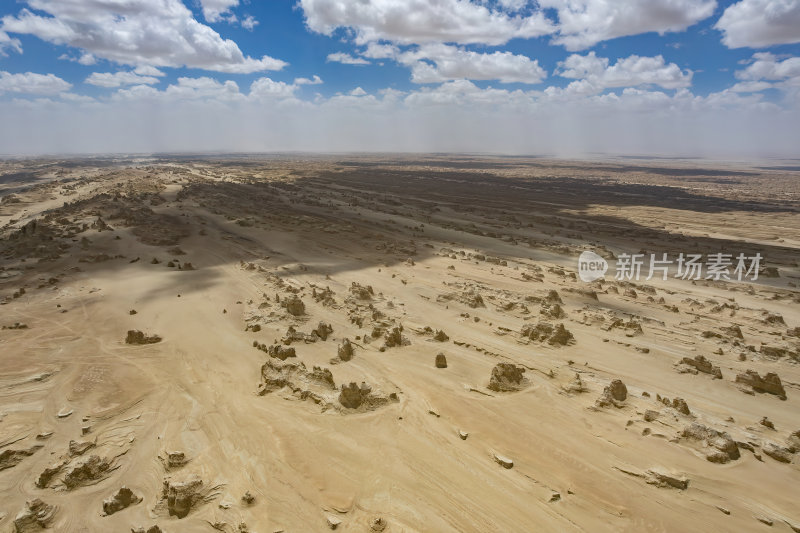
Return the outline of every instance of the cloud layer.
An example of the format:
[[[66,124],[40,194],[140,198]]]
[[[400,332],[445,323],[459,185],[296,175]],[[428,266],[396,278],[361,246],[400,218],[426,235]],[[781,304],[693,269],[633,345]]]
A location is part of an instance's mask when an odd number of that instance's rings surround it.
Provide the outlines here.
[[[356,2],[348,0],[298,0],[310,29],[328,36],[341,27],[354,30],[356,43],[363,44],[379,41],[390,41],[400,44],[443,43],[502,45],[515,38],[529,38],[552,35],[554,43],[563,45],[570,51],[583,50],[599,42],[618,37],[650,32],[660,33],[681,31],[712,15],[716,6],[716,0],[629,0],[622,2],[611,0],[538,0],[539,7],[555,10],[556,18],[548,18],[542,10],[527,10],[525,14],[517,12],[530,3],[523,0],[507,0],[500,2],[500,10],[487,7],[488,2],[464,0],[363,0]]]
[[[10,63],[27,58],[22,36],[33,36],[57,46],[67,74],[0,71],[0,114],[6,127],[0,129],[0,151],[278,150],[467,150],[574,155],[583,151],[756,155],[779,153],[794,155],[800,142],[800,55],[759,49],[800,42],[800,0],[739,0],[717,11],[721,16],[694,33],[694,39],[715,39],[726,47],[755,48],[745,55],[716,46],[734,57],[725,75],[687,68],[684,55],[660,41],[661,48],[653,51],[654,36],[631,42],[649,43],[646,53],[596,45],[612,39],[644,33],[682,32],[715,14],[716,0],[297,0],[296,23],[330,45],[314,51],[319,57],[283,75],[264,76],[263,71],[285,69],[287,62],[272,57],[241,28],[253,30],[259,22],[245,11],[256,4],[236,0],[141,0],[23,0],[0,20],[0,56]],[[257,52],[250,55],[216,31],[236,33]],[[727,79],[719,88],[707,89],[711,76]],[[704,81],[702,94],[692,87],[695,77]]]
[[[222,38],[216,31],[196,20],[189,9],[179,0],[94,0],[90,2],[83,0],[28,0],[29,7],[48,14],[41,15],[24,8],[17,16],[3,16],[1,30],[6,33],[29,34],[51,43],[79,48],[94,57],[105,59],[126,65],[149,65],[159,67],[188,67],[228,73],[247,73],[282,69],[286,62],[267,56],[256,58],[245,56],[234,41]]]

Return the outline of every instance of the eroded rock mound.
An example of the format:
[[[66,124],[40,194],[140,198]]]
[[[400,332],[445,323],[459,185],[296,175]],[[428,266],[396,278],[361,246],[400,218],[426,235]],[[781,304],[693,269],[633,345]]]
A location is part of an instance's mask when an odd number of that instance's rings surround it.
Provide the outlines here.
[[[42,445],[35,445],[28,449],[17,450],[7,449],[1,452],[0,453],[0,471],[11,468],[19,464],[24,459],[30,456],[43,447]]]
[[[299,331],[293,326],[289,326],[286,332],[282,338],[281,343],[285,345],[290,345],[294,342],[304,342],[309,343],[316,342],[319,338],[312,334],[310,335],[306,334]]]
[[[739,325],[732,325],[731,326],[725,327],[719,329],[730,336],[743,341],[743,334]]]
[[[609,331],[615,328],[620,328],[624,330],[627,337],[632,337],[644,334],[643,333],[643,329],[640,322],[636,321],[632,316],[627,322],[620,318],[614,319],[608,327]]]
[[[26,533],[38,531],[49,528],[53,521],[56,509],[53,505],[49,505],[37,498],[26,503],[25,508],[19,512],[14,521],[14,529],[15,533]]]
[[[571,394],[578,394],[583,393],[588,391],[587,387],[585,386],[579,373],[576,372],[573,380],[567,385],[563,387],[564,391]]]
[[[480,293],[473,288],[471,288],[459,293],[450,293],[440,294],[437,298],[437,302],[447,302],[455,300],[471,308],[477,308],[486,307],[483,299]]]
[[[309,382],[312,381],[325,386],[330,389],[335,389],[332,376],[330,370],[319,367],[314,367],[310,373],[303,362],[291,363],[288,362],[280,363],[269,360],[262,366],[261,373],[262,381],[259,392],[262,395],[286,387],[296,390],[303,389],[295,383]]]
[[[698,423],[694,423],[682,430],[680,436],[687,439],[699,442],[704,445],[707,460],[714,463],[726,463],[730,461],[739,459],[740,455],[739,447],[727,432],[721,432]]]
[[[333,306],[337,303],[333,297],[335,293],[328,287],[325,288],[318,291],[316,287],[312,287],[312,297],[316,302],[321,303],[325,306]]]
[[[781,463],[791,463],[793,457],[793,453],[792,449],[780,446],[774,443],[770,442],[763,445],[763,453]]]
[[[383,348],[391,348],[395,347],[406,346],[410,344],[410,341],[402,335],[403,330],[403,326],[401,325],[399,326],[395,326],[391,328],[385,333],[384,338],[384,343]]]
[[[319,322],[318,325],[309,335],[297,330],[294,326],[289,326],[281,341],[284,345],[290,345],[294,342],[314,343],[321,340],[324,342],[333,331],[333,327],[324,322]]]
[[[182,482],[173,481],[169,479],[165,479],[163,485],[162,498],[166,503],[169,515],[179,518],[183,518],[188,515],[191,509],[203,501],[205,497],[203,489],[203,481],[196,476],[193,476]]]
[[[673,474],[658,470],[648,470],[646,479],[647,483],[663,488],[674,488],[680,490],[688,489],[689,481],[686,477]]]
[[[505,469],[509,469],[513,468],[514,464],[513,460],[510,458],[501,454],[493,453],[492,456],[494,461]]]
[[[182,451],[171,451],[167,453],[167,457],[166,464],[169,469],[178,468],[186,464],[188,461],[184,452]]]
[[[672,401],[671,407],[677,411],[685,415],[690,415],[691,413],[687,403],[684,399],[675,397]]]
[[[794,453],[800,453],[800,430],[797,430],[788,437],[787,442],[788,449]]]
[[[624,402],[627,398],[627,386],[620,380],[615,378],[609,385],[605,387],[602,395],[596,402],[597,407],[603,407],[614,406],[619,408],[623,406]]]
[[[66,462],[60,462],[46,468],[36,479],[35,484],[38,488],[46,488],[51,482],[56,475],[61,472],[62,468],[65,466]]]
[[[87,451],[95,447],[95,443],[87,441],[79,442],[74,440],[70,440],[68,446],[68,452],[70,456],[74,457],[83,455]]]
[[[103,501],[103,511],[106,515],[110,515],[122,510],[130,506],[138,503],[142,501],[141,497],[133,493],[133,491],[128,488],[123,486],[111,497]]]
[[[65,485],[68,489],[73,489],[82,486],[92,484],[102,479],[110,471],[112,466],[110,461],[97,455],[92,455],[85,459],[70,467],[65,474],[63,481]]]
[[[305,314],[305,305],[301,299],[296,295],[292,295],[291,297],[283,299],[280,305],[285,308],[287,312],[293,316],[301,316]]]
[[[442,330],[436,330],[433,337],[433,340],[440,342],[445,342],[449,340],[449,336],[445,334],[446,333]]]
[[[342,343],[338,345],[337,352],[337,356],[338,360],[343,362],[350,361],[354,354],[354,349],[352,344],[349,339],[345,338]]]
[[[766,374],[763,378],[756,371],[748,370],[744,373],[741,373],[736,376],[736,382],[749,386],[756,392],[768,393],[778,396],[781,400],[786,400],[786,393],[779,376],[775,373],[771,372]]]
[[[354,382],[352,382],[348,385],[342,385],[339,397],[339,401],[345,408],[354,409],[360,407],[364,400],[371,392],[371,387],[363,382],[360,387]]]
[[[367,409],[373,409],[391,402],[395,402],[399,400],[396,394],[392,393],[387,397],[377,394],[373,392],[371,386],[364,382],[359,385],[354,382],[351,382],[347,385],[342,384],[338,400],[341,405],[348,410]]]
[[[535,325],[531,324],[527,324],[522,328],[521,333],[522,337],[538,342],[546,342],[553,346],[564,346],[574,342],[574,335],[566,329],[562,323],[555,326],[546,322],[541,322]]]
[[[325,322],[319,322],[317,328],[313,330],[312,335],[316,335],[321,341],[326,341],[329,335],[333,333],[333,329],[331,325]]]
[[[127,333],[126,341],[125,339],[126,344],[139,345],[144,345],[158,343],[163,339],[157,335],[146,335],[142,332],[137,330],[129,330]]]
[[[721,370],[718,366],[714,366],[711,361],[702,355],[698,355],[694,358],[684,357],[679,364],[691,368],[695,369],[695,373],[700,372],[712,375],[716,379],[722,379],[722,375]]]
[[[509,363],[498,363],[492,370],[488,387],[491,390],[497,392],[509,392],[521,390],[528,385],[528,381],[524,375],[526,368]]]
[[[290,358],[296,357],[296,352],[295,348],[276,344],[268,346],[267,352],[271,357],[279,359],[283,361]]]
[[[332,393],[336,388],[330,369],[314,366],[310,372],[303,363],[280,363],[276,361],[269,360],[262,367],[262,381],[259,387],[258,395],[264,395],[287,387],[293,394],[303,400],[311,400],[316,403],[322,405],[325,410],[330,406],[333,399]]]
[[[435,367],[438,368],[447,368],[447,362],[445,354],[441,352],[440,352],[436,355],[435,362]]]
[[[358,299],[363,300],[370,300],[374,295],[374,289],[370,286],[364,286],[359,284],[353,281],[349,290],[351,294]]]

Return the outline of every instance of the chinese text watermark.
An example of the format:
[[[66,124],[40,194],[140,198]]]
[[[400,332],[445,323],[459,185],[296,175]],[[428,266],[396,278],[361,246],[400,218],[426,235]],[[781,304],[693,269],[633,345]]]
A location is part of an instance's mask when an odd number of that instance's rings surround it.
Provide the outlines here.
[[[681,253],[671,257],[667,253],[655,254],[636,253],[632,254],[624,253],[619,254],[616,261],[614,278],[618,280],[636,281],[657,279],[666,280],[670,277],[686,280],[737,281],[757,281],[763,257],[758,252],[754,255],[722,253],[708,254]],[[583,251],[578,260],[578,273],[581,281],[588,282],[603,278],[609,267],[608,263],[604,258],[592,251]]]

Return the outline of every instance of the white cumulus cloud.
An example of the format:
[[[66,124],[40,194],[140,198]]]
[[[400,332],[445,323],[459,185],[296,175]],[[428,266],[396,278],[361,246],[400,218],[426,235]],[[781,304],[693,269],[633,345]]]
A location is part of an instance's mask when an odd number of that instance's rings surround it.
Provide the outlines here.
[[[521,0],[500,0],[494,5],[482,0],[358,0],[298,0],[310,29],[330,36],[338,27],[354,31],[356,43],[361,44],[383,40],[401,44],[418,44],[434,42],[501,45],[515,38],[533,38],[552,34],[554,43],[563,45],[570,51],[586,49],[599,42],[619,37],[650,32],[666,33],[682,31],[713,14],[717,0],[540,0],[536,2]],[[544,9],[554,9],[555,19],[548,18]]]
[[[252,15],[248,15],[243,19],[241,21],[241,26],[246,29],[252,31],[258,24],[259,26],[259,21],[255,19]]]
[[[5,57],[7,54],[6,50],[12,50],[18,53],[22,53],[22,49],[21,42],[17,38],[12,38],[5,32],[0,30],[0,57]]]
[[[791,57],[780,60],[773,53],[757,53],[753,55],[753,62],[744,69],[735,73],[736,78],[742,80],[783,80],[800,76],[800,57]]]
[[[207,21],[212,23],[222,21],[227,16],[231,16],[231,10],[239,4],[239,0],[200,0],[204,17]]]
[[[371,63],[364,59],[359,57],[355,57],[347,53],[341,52],[335,52],[337,53],[332,53],[327,56],[326,61],[331,62],[336,62],[349,65],[367,65]]]
[[[681,31],[713,15],[717,0],[539,0],[538,4],[542,7],[555,9],[558,14],[558,34],[554,39],[554,43],[563,45],[570,51],[584,50],[602,41],[614,38],[651,32],[664,33]]]
[[[27,94],[48,95],[57,94],[68,91],[73,85],[53,74],[41,74],[30,72],[13,74],[5,71],[0,71],[0,94],[7,92],[10,93]]]
[[[303,77],[295,78],[294,83],[296,85],[318,85],[323,84],[323,80],[317,75],[314,75],[311,79]]]
[[[800,42],[800,0],[742,0],[726,8],[716,25],[715,28],[723,32],[722,42],[729,48],[737,48],[744,47],[759,48],[782,44],[788,44]]]
[[[156,77],[139,75],[133,72],[120,71],[113,73],[101,73],[95,72],[86,78],[85,83],[106,88],[115,88],[130,85],[153,85],[160,82]]]
[[[30,34],[52,43],[78,48],[93,56],[128,65],[151,65],[157,67],[186,67],[231,73],[250,73],[268,70],[281,70],[286,62],[265,55],[261,59],[245,56],[234,41],[223,38],[211,28],[195,20],[190,10],[179,0],[26,0],[37,13],[25,8],[16,16],[9,15],[2,18],[1,30],[7,33]]]
[[[541,12],[537,11],[528,16],[513,16],[500,10],[491,9],[479,1],[461,0],[358,0],[299,0],[298,4],[303,10],[308,27],[315,32],[330,35],[338,28],[349,28],[355,31],[357,43],[364,44],[373,41],[386,40],[408,44],[429,42],[482,43],[497,45],[505,43],[514,38],[530,38],[553,33],[553,26]]]
[[[611,66],[608,58],[598,57],[593,51],[585,55],[574,54],[558,64],[556,74],[562,77],[578,80],[567,88],[570,92],[587,93],[600,92],[605,89],[649,85],[655,85],[667,89],[676,89],[690,87],[692,78],[692,71],[683,72],[675,63],[666,63],[662,56],[644,57],[633,55],[618,60]]]
[[[481,53],[443,44],[427,44],[397,55],[398,61],[412,68],[412,81],[416,83],[438,83],[449,80],[461,79],[482,80],[498,80],[505,83],[517,83],[536,84],[541,82],[548,76],[537,60],[506,51],[498,51],[490,53]],[[374,48],[372,54],[377,52]]]

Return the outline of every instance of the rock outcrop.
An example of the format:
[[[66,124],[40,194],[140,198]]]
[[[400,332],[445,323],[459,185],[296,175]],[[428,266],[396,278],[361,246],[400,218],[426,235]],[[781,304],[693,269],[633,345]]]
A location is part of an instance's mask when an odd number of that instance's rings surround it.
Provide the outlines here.
[[[342,384],[340,390],[338,401],[345,410],[374,409],[392,402],[400,401],[396,393],[391,393],[388,397],[373,392],[372,387],[364,382],[359,385],[353,381],[346,385]]]
[[[110,515],[122,510],[130,506],[138,503],[142,501],[141,497],[135,494],[127,487],[123,486],[111,497],[103,501],[103,511],[106,515]]]
[[[14,533],[29,533],[38,531],[49,528],[53,521],[56,510],[55,506],[47,504],[39,498],[26,502],[25,506],[17,515],[14,521]]]
[[[69,489],[73,489],[78,487],[95,483],[104,477],[109,471],[112,465],[108,460],[97,455],[90,455],[87,459],[83,460],[72,466],[67,470],[63,480],[65,486]]]
[[[674,398],[671,403],[671,407],[677,411],[685,415],[690,415],[691,413],[687,403],[683,398]]]
[[[528,381],[524,375],[526,368],[509,363],[498,363],[492,370],[488,386],[489,390],[497,392],[509,392],[521,390],[528,385]]]
[[[352,344],[349,339],[345,338],[342,343],[338,345],[337,350],[337,356],[338,360],[343,362],[350,361],[354,354],[354,349]]]
[[[680,436],[687,439],[700,442],[705,448],[707,460],[714,463],[726,463],[730,461],[739,459],[740,455],[739,447],[727,432],[721,432],[698,423],[694,423],[682,430]]]
[[[735,381],[750,387],[756,392],[768,393],[778,396],[781,400],[786,400],[786,392],[778,375],[772,372],[766,374],[763,378],[756,371],[748,370],[744,373],[737,374]]]
[[[791,463],[793,457],[793,453],[791,449],[783,447],[771,442],[768,442],[762,448],[764,454],[782,463]]]
[[[627,398],[627,386],[620,380],[615,378],[609,385],[605,387],[602,395],[596,402],[597,407],[603,407],[614,406],[619,408],[623,406],[624,402]]]
[[[541,322],[535,325],[531,324],[526,324],[521,331],[521,336],[536,342],[546,342],[553,346],[565,346],[574,342],[574,336],[565,328],[563,324],[558,324],[555,326],[546,322]]]
[[[18,450],[7,449],[0,452],[0,471],[11,468],[22,462],[22,460],[33,455],[37,451],[43,447],[42,445],[35,445],[30,448]]]
[[[331,370],[315,366],[309,373],[304,363],[280,363],[269,360],[262,365],[261,374],[262,381],[258,393],[262,395],[287,387],[294,392],[299,393],[307,390],[310,382],[329,390],[336,390]]]
[[[583,393],[588,391],[582,380],[579,373],[576,372],[574,377],[572,381],[567,385],[563,387],[563,390],[568,393],[575,394]]]
[[[70,440],[68,444],[68,452],[71,457],[81,456],[89,450],[95,447],[95,445],[93,442],[85,441],[79,442],[74,440]]]
[[[395,347],[406,346],[411,342],[402,335],[403,329],[403,325],[391,327],[385,334],[383,348],[391,348]]]
[[[442,330],[436,330],[433,337],[433,340],[440,342],[445,342],[449,340],[449,336],[445,334],[446,333]]]
[[[187,459],[185,453],[182,451],[171,451],[167,453],[167,458],[166,463],[168,468],[172,469],[181,467],[187,463]]]
[[[162,494],[162,498],[166,503],[169,515],[179,518],[183,518],[187,516],[193,507],[204,500],[203,487],[203,481],[195,476],[193,476],[182,482],[178,482],[168,479],[164,479]]]
[[[329,335],[333,333],[333,329],[331,325],[325,322],[319,322],[317,326],[313,331],[312,334],[317,336],[321,341],[326,341]]]
[[[722,379],[722,375],[721,370],[718,366],[714,366],[704,355],[698,355],[693,358],[685,357],[680,361],[680,365],[684,365],[687,367],[695,369],[696,372],[700,372],[712,375],[716,379]]]
[[[374,295],[374,289],[370,286],[363,286],[353,281],[349,290],[351,294],[355,297],[360,300],[370,300]]]
[[[35,482],[36,487],[40,488],[46,488],[51,482],[55,476],[59,474],[65,465],[67,461],[62,461],[44,469],[40,475],[37,478]]]
[[[289,347],[277,344],[273,344],[268,347],[267,352],[271,357],[279,359],[284,361],[288,358],[296,357],[296,351],[294,347]]]
[[[155,344],[156,343],[161,342],[162,338],[157,335],[147,335],[140,331],[136,330],[130,330],[127,332],[126,341],[125,339],[126,344],[139,345]]]
[[[514,464],[512,459],[500,454],[494,453],[493,456],[494,461],[500,465],[504,468],[509,469],[513,468]]]
[[[287,312],[293,316],[301,316],[305,314],[305,305],[301,299],[297,295],[293,295],[290,297],[282,300],[281,305],[285,308]]]
[[[664,488],[672,488],[680,490],[688,489],[689,481],[686,477],[669,473],[659,470],[651,470],[653,469],[647,471],[647,475],[646,479],[647,483]]]

